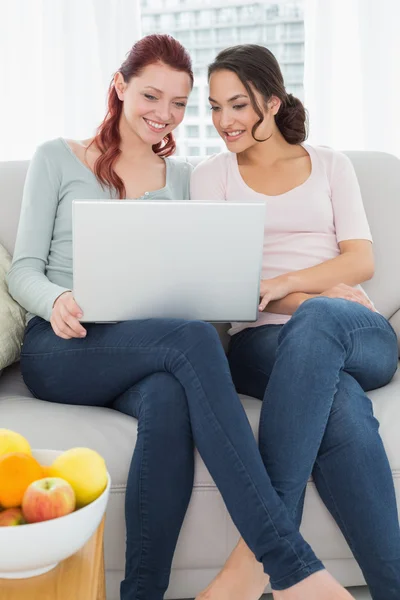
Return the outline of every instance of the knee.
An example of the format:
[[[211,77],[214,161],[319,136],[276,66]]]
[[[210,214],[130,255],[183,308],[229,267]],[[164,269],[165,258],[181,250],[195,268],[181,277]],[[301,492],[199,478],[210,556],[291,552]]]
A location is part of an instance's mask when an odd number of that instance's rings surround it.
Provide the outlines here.
[[[146,388],[141,390],[142,400],[142,406],[146,414],[146,418],[152,422],[159,429],[178,429],[182,430],[182,426],[189,423],[189,413],[187,400],[185,390],[178,380],[172,374],[162,372],[152,374],[148,381]]]
[[[294,316],[298,315],[304,318],[312,319],[313,321],[321,319],[325,322],[330,319],[337,317],[337,315],[342,314],[346,309],[350,302],[340,298],[330,298],[322,296],[309,299],[298,308]]]
[[[289,321],[290,328],[295,328],[302,327],[302,335],[306,335],[314,336],[316,332],[321,331],[336,329],[340,326],[348,311],[353,307],[349,306],[351,303],[345,300],[337,298],[317,297],[306,301],[300,306]]]
[[[204,345],[210,347],[216,345],[221,346],[219,335],[214,326],[210,323],[202,321],[194,321],[186,321],[183,327],[184,335],[191,344],[198,345]]]

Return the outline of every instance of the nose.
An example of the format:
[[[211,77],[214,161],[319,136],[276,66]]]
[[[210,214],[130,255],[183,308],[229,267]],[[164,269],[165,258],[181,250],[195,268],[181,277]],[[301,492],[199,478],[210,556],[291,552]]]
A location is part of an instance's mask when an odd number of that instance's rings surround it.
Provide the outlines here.
[[[168,103],[163,103],[165,104],[160,104],[157,108],[157,115],[160,121],[164,122],[168,122],[171,121],[171,111],[170,104]]]
[[[229,111],[221,111],[220,116],[220,127],[223,129],[227,129],[231,126],[234,121],[234,119],[232,115]]]

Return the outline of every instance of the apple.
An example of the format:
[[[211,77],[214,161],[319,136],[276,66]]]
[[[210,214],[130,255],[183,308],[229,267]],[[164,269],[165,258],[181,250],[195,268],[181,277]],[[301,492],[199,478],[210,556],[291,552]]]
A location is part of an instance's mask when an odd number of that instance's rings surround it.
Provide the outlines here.
[[[25,521],[22,512],[20,508],[10,508],[0,512],[0,526],[16,526],[20,525],[25,524]]]
[[[62,478],[52,477],[47,477],[33,482],[29,485],[24,494],[22,504],[22,513],[27,523],[35,523],[53,519],[67,515],[71,513],[75,510],[76,500],[74,491],[70,484]]]

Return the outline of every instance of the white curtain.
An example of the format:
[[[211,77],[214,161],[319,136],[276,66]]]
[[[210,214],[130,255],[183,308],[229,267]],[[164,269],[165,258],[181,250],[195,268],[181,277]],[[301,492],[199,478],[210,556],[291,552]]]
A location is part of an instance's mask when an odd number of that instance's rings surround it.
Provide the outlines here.
[[[400,156],[400,0],[306,0],[305,13],[305,103],[310,113],[310,142],[330,146],[338,149],[360,149],[386,151]]]
[[[56,137],[83,139],[90,137],[104,116],[106,92],[113,73],[118,69],[126,54],[140,35],[140,0],[0,0],[0,160],[13,160],[29,158],[38,144]]]

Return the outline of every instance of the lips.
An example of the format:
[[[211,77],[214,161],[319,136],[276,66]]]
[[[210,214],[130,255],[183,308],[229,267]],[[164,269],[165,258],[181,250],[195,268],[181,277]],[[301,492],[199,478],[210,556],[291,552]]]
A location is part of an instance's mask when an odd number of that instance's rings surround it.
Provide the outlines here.
[[[160,123],[149,119],[143,118],[150,130],[157,133],[161,132],[165,130],[167,126],[167,124]]]
[[[245,130],[236,130],[232,131],[224,131],[224,137],[226,141],[231,141],[229,142],[235,141],[241,137],[245,132]]]

